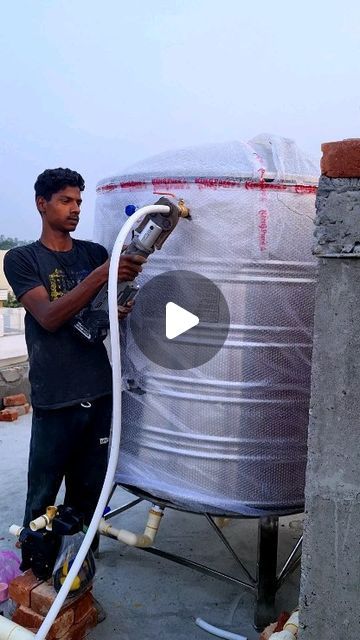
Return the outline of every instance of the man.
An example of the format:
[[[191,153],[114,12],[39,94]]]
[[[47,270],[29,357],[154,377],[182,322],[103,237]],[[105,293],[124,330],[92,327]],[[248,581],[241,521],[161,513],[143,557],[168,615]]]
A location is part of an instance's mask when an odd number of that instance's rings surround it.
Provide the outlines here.
[[[104,343],[87,343],[72,329],[71,320],[89,304],[108,279],[109,261],[105,248],[96,243],[74,239],[71,235],[78,225],[81,205],[81,194],[85,186],[83,178],[75,171],[60,168],[44,171],[37,179],[35,185],[36,205],[42,219],[42,232],[39,240],[29,245],[15,248],[6,253],[4,264],[5,274],[17,298],[26,309],[25,324],[25,335],[29,355],[31,392],[33,415],[28,474],[28,488],[24,521],[24,526],[43,513],[48,505],[54,504],[62,481],[65,476],[66,493],[64,503],[84,513],[85,523],[89,524],[100,494],[106,470],[112,407],[111,389],[111,369]],[[136,256],[121,256],[119,267],[119,281],[133,280],[140,272],[145,258]],[[128,308],[122,310],[123,317],[129,312]]]

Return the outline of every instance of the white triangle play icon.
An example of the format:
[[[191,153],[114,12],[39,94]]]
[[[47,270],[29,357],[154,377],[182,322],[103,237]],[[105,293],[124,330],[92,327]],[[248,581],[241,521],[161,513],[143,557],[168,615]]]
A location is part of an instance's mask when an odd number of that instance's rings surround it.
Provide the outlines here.
[[[166,303],[166,337],[170,340],[188,331],[199,323],[199,318],[185,309],[172,302]]]

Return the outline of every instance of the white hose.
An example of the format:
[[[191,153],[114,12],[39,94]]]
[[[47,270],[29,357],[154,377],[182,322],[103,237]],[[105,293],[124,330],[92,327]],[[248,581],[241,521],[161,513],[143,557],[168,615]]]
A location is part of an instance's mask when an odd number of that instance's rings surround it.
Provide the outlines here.
[[[59,592],[41,626],[35,636],[35,640],[44,640],[59,612],[70,590],[72,583],[78,574],[98,528],[99,523],[105,509],[112,486],[117,465],[121,434],[121,377],[120,342],[117,297],[118,267],[121,253],[125,240],[135,223],[145,215],[158,212],[163,213],[169,213],[169,207],[164,205],[152,205],[143,207],[134,213],[123,225],[116,239],[110,261],[108,291],[111,346],[113,401],[112,432],[108,466],[104,482],[97,506],[81,546],[74,560],[70,570]]]
[[[213,626],[198,617],[195,621],[198,626],[208,632],[218,637],[223,638],[227,640],[248,640],[244,636]]]

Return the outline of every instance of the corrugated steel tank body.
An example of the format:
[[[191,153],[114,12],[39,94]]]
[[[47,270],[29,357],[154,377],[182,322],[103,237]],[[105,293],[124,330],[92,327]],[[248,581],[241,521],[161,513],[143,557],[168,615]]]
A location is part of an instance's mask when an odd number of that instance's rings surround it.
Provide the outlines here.
[[[124,381],[132,378],[134,391],[124,390],[122,440],[116,479],[119,483],[132,486],[184,508],[201,512],[244,515],[280,514],[301,509],[303,505],[311,360],[315,265],[311,252],[317,170],[290,140],[261,135],[248,144],[214,145],[165,154],[138,165],[125,175],[99,182],[95,226],[95,239],[111,249],[122,222],[126,205],[142,206],[156,201],[159,192],[173,193],[191,208],[192,222],[182,220],[161,251],[150,257],[140,281],[144,283],[155,275],[174,269],[186,269],[210,278],[221,290],[229,305],[231,325],[226,343],[219,353],[205,365],[185,371],[167,370],[147,360],[137,348],[128,329],[123,351]]]

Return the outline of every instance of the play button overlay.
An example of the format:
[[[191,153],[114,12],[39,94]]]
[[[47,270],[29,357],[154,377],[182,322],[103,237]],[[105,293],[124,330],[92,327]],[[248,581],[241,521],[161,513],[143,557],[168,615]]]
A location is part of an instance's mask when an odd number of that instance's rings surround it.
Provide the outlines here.
[[[191,329],[199,323],[199,317],[189,312],[183,308],[172,302],[166,303],[166,337],[171,340]]]
[[[218,286],[208,278],[194,272],[183,270],[172,270],[153,277],[143,284],[139,279],[141,287],[136,299],[136,303],[130,317],[130,332],[137,346],[148,360],[165,368],[181,370],[199,367],[214,358],[222,348],[227,338],[230,321],[229,309],[224,296]],[[144,269],[143,279],[147,277]]]

